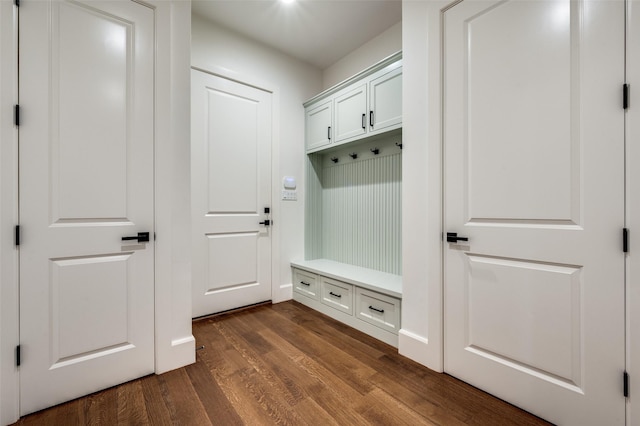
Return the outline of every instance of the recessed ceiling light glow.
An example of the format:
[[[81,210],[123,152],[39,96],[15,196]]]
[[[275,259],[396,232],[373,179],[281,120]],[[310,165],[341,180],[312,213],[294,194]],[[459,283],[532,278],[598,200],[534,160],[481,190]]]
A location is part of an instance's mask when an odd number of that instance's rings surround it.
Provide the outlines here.
[[[283,2],[281,3],[290,4],[292,3],[296,0],[280,0]]]

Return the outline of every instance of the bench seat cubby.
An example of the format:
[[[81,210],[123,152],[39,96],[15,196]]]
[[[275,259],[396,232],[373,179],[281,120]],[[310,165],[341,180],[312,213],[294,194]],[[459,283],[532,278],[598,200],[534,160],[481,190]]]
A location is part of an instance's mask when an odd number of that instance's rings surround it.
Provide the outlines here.
[[[360,267],[325,259],[290,262],[293,269],[293,299],[395,347],[398,347],[398,332],[400,328],[402,288],[402,280],[401,276]]]

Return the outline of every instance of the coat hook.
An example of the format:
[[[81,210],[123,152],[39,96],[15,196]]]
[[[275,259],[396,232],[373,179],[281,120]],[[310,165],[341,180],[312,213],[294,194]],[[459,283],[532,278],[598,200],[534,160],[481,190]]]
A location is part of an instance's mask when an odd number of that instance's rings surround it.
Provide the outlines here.
[[[399,147],[401,149],[403,148],[403,144],[400,142],[396,142],[395,145]]]
[[[338,163],[339,160],[338,157],[331,157],[331,161],[334,163]]]
[[[358,155],[358,154],[354,152],[355,153],[350,153],[349,156],[353,159],[357,159]]]
[[[373,148],[369,150],[375,155],[378,155],[380,151],[379,150],[378,148]]]

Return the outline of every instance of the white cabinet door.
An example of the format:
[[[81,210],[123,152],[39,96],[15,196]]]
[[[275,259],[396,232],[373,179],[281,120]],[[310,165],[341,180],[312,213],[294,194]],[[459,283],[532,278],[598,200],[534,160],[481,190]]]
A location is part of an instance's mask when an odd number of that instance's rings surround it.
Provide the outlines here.
[[[310,152],[331,144],[332,140],[333,99],[329,98],[316,105],[311,106],[306,109],[306,149]]]
[[[625,399],[622,394],[622,373],[625,368],[625,282],[621,235],[624,221],[624,115],[621,105],[621,85],[624,80],[625,13],[623,1],[463,1],[445,12],[444,51],[445,231],[458,233],[470,240],[445,244],[445,369],[448,373],[559,425],[621,425],[625,423]]]
[[[192,163],[192,194],[193,252],[192,265],[193,277],[192,296],[194,317],[206,315],[271,300],[271,227],[260,223],[267,219],[264,210],[271,202],[272,97],[271,93],[237,82],[192,69]]]
[[[21,414],[25,414],[154,372],[154,45],[154,10],[134,1],[36,1],[20,4],[20,98],[24,118],[20,127],[20,215],[22,230],[20,250],[20,333],[22,356],[20,371]],[[151,241],[121,240],[148,231]]]
[[[373,76],[369,86],[369,105],[370,103],[368,122],[370,135],[381,133],[399,127],[402,123],[402,68],[399,67],[389,71],[385,69],[382,75],[377,76],[380,72]]]
[[[367,85],[363,84],[356,87],[348,89],[347,91],[337,96],[334,101],[335,115],[335,137],[334,144],[342,143],[353,138],[356,138],[365,134],[367,130]]]

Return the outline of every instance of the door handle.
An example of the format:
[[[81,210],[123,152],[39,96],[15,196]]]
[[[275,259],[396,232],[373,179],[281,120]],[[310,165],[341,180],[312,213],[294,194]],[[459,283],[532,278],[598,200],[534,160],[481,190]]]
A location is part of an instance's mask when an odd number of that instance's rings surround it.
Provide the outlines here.
[[[468,241],[468,237],[460,237],[456,236],[458,235],[457,233],[447,232],[447,242],[451,243],[455,243],[459,241]]]
[[[151,234],[148,232],[140,232],[135,236],[128,236],[122,237],[122,241],[135,240],[139,242],[149,242],[150,240],[149,235]]]
[[[264,225],[268,227],[268,226],[272,225],[272,221],[268,219],[262,222],[259,222],[259,224]]]

